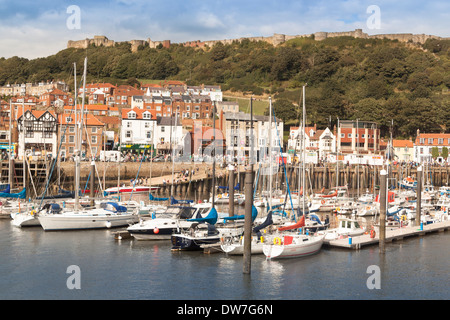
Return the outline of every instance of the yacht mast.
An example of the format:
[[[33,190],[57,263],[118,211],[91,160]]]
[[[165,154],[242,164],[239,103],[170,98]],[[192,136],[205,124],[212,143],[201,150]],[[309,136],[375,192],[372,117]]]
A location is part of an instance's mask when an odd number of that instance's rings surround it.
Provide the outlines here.
[[[302,160],[303,164],[302,171],[302,185],[303,189],[302,204],[302,211],[304,215],[305,213],[305,196],[306,192],[305,183],[305,150],[306,152],[305,143],[305,123],[306,119],[305,104],[305,88],[307,84],[306,83],[303,87],[303,119],[302,140]]]
[[[269,142],[269,153],[268,151],[269,157],[269,211],[273,210],[272,209],[272,100],[270,96],[269,98],[269,130],[268,134]]]

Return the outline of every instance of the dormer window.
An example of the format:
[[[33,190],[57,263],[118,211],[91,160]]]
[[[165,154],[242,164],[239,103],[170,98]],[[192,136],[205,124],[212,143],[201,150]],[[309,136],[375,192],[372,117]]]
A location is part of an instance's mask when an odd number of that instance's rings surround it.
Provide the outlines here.
[[[151,119],[151,113],[147,112],[145,112],[142,114],[143,118],[144,119]]]
[[[128,114],[128,118],[131,119],[136,119],[136,113],[135,112],[131,112],[129,113]]]

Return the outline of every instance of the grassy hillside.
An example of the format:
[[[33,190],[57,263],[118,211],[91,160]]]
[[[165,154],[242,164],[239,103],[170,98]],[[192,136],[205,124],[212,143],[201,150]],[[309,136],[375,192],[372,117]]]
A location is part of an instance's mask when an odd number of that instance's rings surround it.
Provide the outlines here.
[[[143,45],[133,54],[129,44],[123,43],[109,48],[91,46],[87,50],[70,48],[48,57],[31,60],[15,57],[0,60],[0,85],[10,83],[35,82],[50,79],[63,79],[73,86],[73,61],[80,67],[86,54],[88,58],[88,81],[103,81],[115,84],[128,83],[134,84],[139,79],[145,79],[146,83],[168,79],[182,80],[191,85],[208,84],[219,84],[226,95],[237,95],[241,111],[249,111],[248,97],[253,94],[255,98],[254,107],[255,114],[263,114],[268,104],[256,99],[266,99],[270,94],[273,98],[275,114],[288,123],[297,123],[297,109],[302,85],[307,83],[306,99],[307,121],[322,127],[336,124],[338,118],[377,121],[384,135],[388,133],[390,122],[394,121],[394,136],[407,138],[416,134],[417,128],[424,132],[450,132],[450,40],[428,40],[423,46],[383,39],[357,39],[349,37],[339,37],[318,41],[308,38],[293,39],[278,47],[262,42],[241,41],[226,45],[218,44],[211,48],[201,49],[188,48],[175,44],[168,48],[153,49]]]

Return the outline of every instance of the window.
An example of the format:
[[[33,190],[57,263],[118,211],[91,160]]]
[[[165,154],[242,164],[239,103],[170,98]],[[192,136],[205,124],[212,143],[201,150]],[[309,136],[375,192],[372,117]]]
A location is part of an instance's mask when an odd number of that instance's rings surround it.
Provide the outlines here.
[[[131,138],[132,136],[132,131],[131,130],[127,130],[125,133],[125,137],[127,138]]]
[[[131,123],[132,125],[131,121],[128,121],[127,124],[127,128],[131,128]]]
[[[352,138],[352,134],[350,132],[348,135],[348,138]]]
[[[69,137],[69,141],[70,143],[74,143],[75,139],[75,136],[71,135]]]
[[[92,127],[91,129],[91,133],[97,133],[97,127]]]
[[[43,138],[52,138],[52,134],[53,135],[51,131],[44,131],[43,134]]]
[[[93,135],[92,137],[91,135],[91,143],[93,144],[97,144],[97,136]]]
[[[424,144],[425,142],[425,138],[420,138],[419,141],[420,139],[420,144]]]
[[[433,138],[428,138],[428,144],[433,144]]]
[[[69,129],[69,133],[74,133],[75,131],[75,126],[70,126]]]
[[[149,128],[150,127],[150,123],[149,122],[145,122],[144,124],[145,128]]]
[[[443,144],[444,139],[442,138],[438,138],[438,144]]]
[[[165,127],[163,125],[161,128],[161,132],[165,132]]]
[[[135,112],[132,112],[128,113],[128,118],[131,119],[135,119],[136,117],[136,113]]]
[[[146,137],[147,139],[151,139],[152,138],[151,135],[151,131],[147,131],[146,133]]]

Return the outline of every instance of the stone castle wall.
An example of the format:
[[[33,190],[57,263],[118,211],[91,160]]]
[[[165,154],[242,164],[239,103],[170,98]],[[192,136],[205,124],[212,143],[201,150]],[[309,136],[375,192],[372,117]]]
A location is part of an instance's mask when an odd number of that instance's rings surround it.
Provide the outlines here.
[[[361,30],[363,29],[357,29],[353,31],[341,32],[317,32],[313,34],[295,35],[274,34],[273,36],[267,37],[244,37],[237,39],[211,40],[207,41],[202,41],[198,40],[181,43],[186,46],[202,48],[206,46],[211,47],[217,43],[230,44],[234,41],[242,42],[245,39],[252,41],[264,41],[276,46],[277,46],[289,40],[302,37],[310,37],[313,35],[316,41],[320,41],[333,37],[348,36],[356,38],[373,39],[384,39],[397,40],[401,42],[425,43],[427,39],[450,39],[431,35],[406,33],[396,34],[385,34],[369,35]],[[107,47],[114,46],[116,42],[104,36],[94,36],[94,38],[75,41],[69,40],[66,48],[80,48],[84,49],[93,44],[97,46],[103,46]],[[135,40],[125,41],[125,43],[130,43],[132,52],[136,52],[139,46],[148,44],[150,48],[155,48],[161,45],[164,47],[170,47],[171,43],[170,40],[158,41],[153,41],[149,38],[146,40]]]

